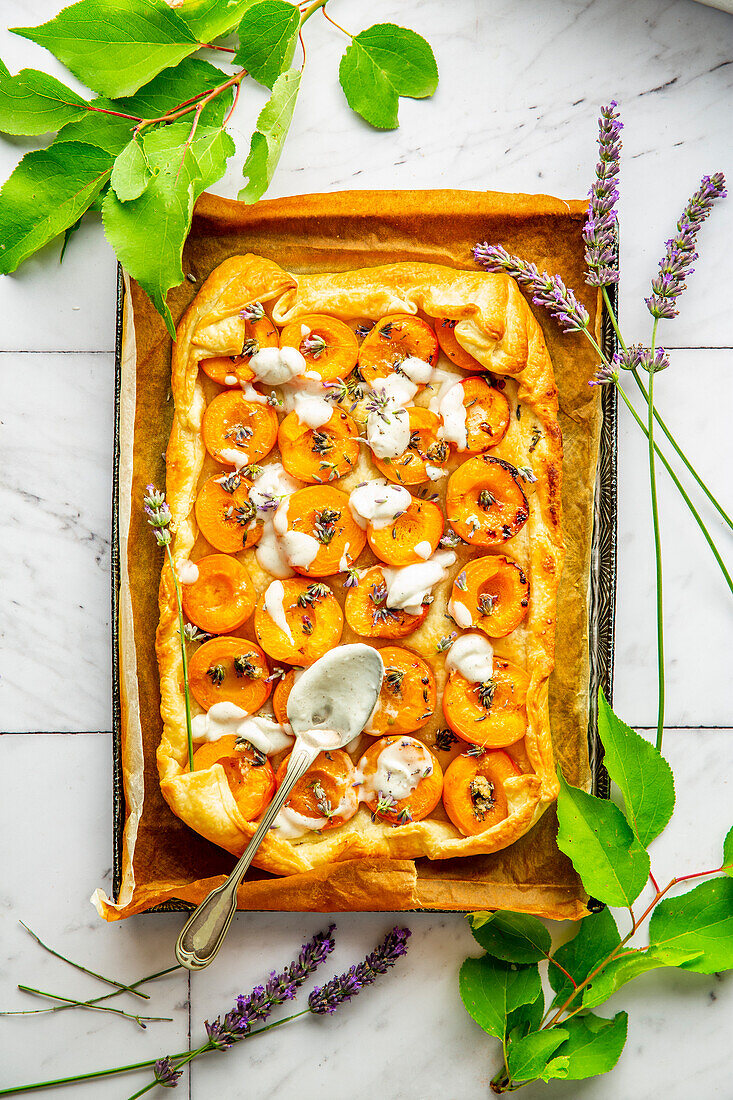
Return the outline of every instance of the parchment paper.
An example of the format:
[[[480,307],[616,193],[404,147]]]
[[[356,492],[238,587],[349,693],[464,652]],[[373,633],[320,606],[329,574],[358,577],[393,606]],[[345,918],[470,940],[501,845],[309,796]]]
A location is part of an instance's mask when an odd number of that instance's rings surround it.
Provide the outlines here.
[[[161,731],[157,666],[154,648],[161,557],[140,506],[146,483],[165,484],[164,454],[171,426],[170,365],[171,341],[158,314],[135,282],[126,281],[121,391],[121,450],[119,474],[121,571],[119,641],[122,752],[126,807],[121,890],[113,902],[98,890],[92,900],[106,920],[120,919],[174,898],[197,904],[232,868],[234,858],[189,829],[170,810],[160,794],[155,754]],[[560,276],[576,291],[597,323],[598,297],[585,283],[581,231],[586,202],[499,193],[440,190],[360,192],[299,196],[246,206],[204,194],[199,201],[183,258],[187,280],[168,297],[176,323],[210,271],[227,257],[251,250],[295,272],[335,271],[412,259],[472,269],[471,245],[487,239]],[[585,916],[587,896],[570,863],[555,847],[556,816],[550,809],[529,833],[508,849],[487,856],[450,860],[353,860],[311,873],[281,879],[252,868],[238,894],[241,909],[312,911],[515,909],[560,919]],[[594,485],[601,417],[597,390],[587,385],[597,366],[593,352],[581,335],[564,336],[543,311],[535,310],[553,362],[560,396],[560,425],[564,436],[563,504],[567,554],[559,594],[555,670],[550,682],[550,711],[556,757],[570,783],[588,786],[588,592]]]

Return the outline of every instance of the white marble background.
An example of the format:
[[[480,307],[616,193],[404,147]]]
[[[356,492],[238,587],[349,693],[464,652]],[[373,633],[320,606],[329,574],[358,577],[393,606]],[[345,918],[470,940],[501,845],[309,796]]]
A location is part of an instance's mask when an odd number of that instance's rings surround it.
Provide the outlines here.
[[[16,922],[23,919],[61,950],[113,976],[132,980],[168,964],[180,917],[160,913],[104,927],[87,902],[93,887],[111,884],[111,813],[109,559],[115,263],[95,220],[74,237],[60,272],[56,244],[0,284],[0,507],[3,518],[0,566],[3,593],[0,719],[0,1010],[37,1007],[15,988],[18,982],[69,995],[98,993],[98,985],[41,952]],[[333,0],[333,15],[351,29],[390,19],[424,32],[437,54],[442,82],[432,102],[402,102],[400,131],[384,135],[368,129],[347,108],[335,79],[342,37],[317,15],[309,26],[310,61],[291,134],[270,195],[365,187],[457,187],[536,191],[577,198],[586,192],[593,162],[597,105],[616,96],[626,123],[622,202],[623,324],[633,339],[645,338],[649,324],[642,300],[665,239],[702,173],[723,169],[733,179],[731,149],[732,17],[686,0],[429,0],[409,7],[394,0]],[[198,1063],[181,1091],[196,1100],[280,1095],[285,1100],[316,1100],[335,1092],[397,1100],[480,1100],[497,1065],[497,1049],[461,1010],[456,983],[458,964],[474,948],[462,917],[413,915],[411,953],[401,966],[334,1019],[300,1021],[234,1052]],[[730,821],[729,775],[733,756],[729,655],[731,618],[726,590],[699,535],[661,474],[669,681],[667,749],[676,772],[679,811],[653,852],[658,877],[714,865]],[[239,914],[221,960],[191,982],[176,974],[156,987],[150,1014],[172,1017],[141,1032],[130,1021],[77,1012],[0,1020],[0,1086],[156,1056],[200,1040],[204,1023],[291,956],[303,938],[327,922],[320,916]],[[630,1013],[629,1043],[614,1074],[592,1082],[549,1085],[548,1095],[576,1100],[731,1099],[729,1049],[733,1010],[733,978],[672,974],[646,976],[613,999]],[[733,448],[730,413],[733,325],[730,297],[733,200],[719,207],[702,234],[702,260],[684,299],[681,319],[665,325],[661,340],[673,350],[673,368],[657,382],[661,409],[727,504]],[[615,707],[640,729],[655,722],[653,569],[643,440],[622,415],[620,437],[619,599]],[[334,971],[361,957],[392,923],[388,915],[341,915]],[[13,72],[25,65],[45,67],[68,79],[48,54],[2,30],[0,55]],[[3,27],[39,23],[57,11],[58,0],[4,0]],[[72,1087],[65,1095],[122,1099],[139,1087],[139,1077]],[[239,127],[244,135],[263,98],[253,88],[243,98]],[[7,176],[24,146],[0,139],[0,178]],[[731,540],[709,509],[703,509],[731,561]],[[221,193],[237,192],[234,167]]]

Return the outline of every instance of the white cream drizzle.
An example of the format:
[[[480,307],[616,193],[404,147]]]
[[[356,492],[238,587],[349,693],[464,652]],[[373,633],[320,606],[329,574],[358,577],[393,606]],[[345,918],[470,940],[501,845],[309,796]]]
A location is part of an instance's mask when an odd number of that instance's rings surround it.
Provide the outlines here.
[[[462,380],[463,376],[458,372],[446,370],[441,367],[436,367],[433,372],[429,385],[430,389],[434,391],[428,406],[429,410],[439,415],[441,403],[448,390],[454,385]]]
[[[306,368],[306,360],[297,348],[283,346],[282,348],[274,347],[263,348],[250,358],[249,365],[257,379],[269,385],[280,386],[290,381],[296,376],[305,372]]]
[[[199,577],[199,569],[197,565],[188,559],[184,559],[177,564],[176,571],[179,580],[182,584],[186,585],[195,584]]]
[[[271,827],[278,830],[278,835],[286,839],[296,839],[308,832],[322,829],[328,819],[324,817],[312,818],[302,815],[286,805],[277,814]]]
[[[465,451],[467,447],[467,411],[463,401],[465,391],[461,383],[457,383],[447,389],[444,396],[441,395],[439,407],[442,423],[438,430],[438,436],[448,442],[454,443],[459,451]]]
[[[264,599],[264,607],[274,623],[286,636],[292,645],[294,642],[293,635],[288,624],[284,608],[284,587],[281,580],[275,580],[266,588]]]
[[[293,379],[289,384],[282,387],[282,393],[285,412],[295,412],[298,419],[301,423],[313,430],[320,428],[330,420],[334,410],[333,405],[326,400],[324,387],[319,375],[308,371],[305,377],[298,379]]]
[[[433,771],[432,757],[428,749],[417,739],[410,737],[401,737],[382,750],[377,758],[375,768],[370,774],[366,774],[369,764],[366,756],[362,757],[357,767],[356,777],[360,800],[373,799],[374,795],[388,795],[398,801],[408,797],[418,786],[421,780],[430,776]]]
[[[255,550],[256,559],[262,568],[271,575],[282,579],[292,576],[293,572],[276,533],[273,521],[275,513],[274,505],[280,505],[292,493],[302,487],[301,483],[290,477],[284,470],[280,463],[273,463],[263,468],[262,472],[255,480],[249,491],[249,499],[258,511],[258,518],[264,522],[263,532]]]
[[[433,587],[447,576],[447,570],[456,562],[456,555],[451,551],[440,551],[424,562],[397,568],[381,566],[387,588],[386,604],[388,608],[403,609],[409,614],[420,614],[424,599],[430,594]]]
[[[349,555],[350,544],[348,541],[345,545],[344,550],[339,562],[339,571],[344,571],[349,568],[352,560]]]
[[[415,545],[414,550],[416,555],[426,561],[430,556],[432,552],[432,547],[429,541],[421,541]]]
[[[238,381],[237,375],[229,374],[225,376],[225,383],[230,386],[234,386]]]
[[[485,636],[477,633],[467,633],[456,639],[448,652],[446,659],[446,668],[449,672],[456,671],[471,683],[483,683],[491,679],[493,672],[493,647]]]
[[[427,362],[417,357],[410,356],[399,362],[399,370],[405,373],[413,383],[421,385],[427,384],[431,379],[433,375],[433,367]]]
[[[471,626],[473,621],[471,613],[469,609],[463,602],[451,597],[448,603],[448,611],[454,619],[457,625],[463,629],[467,629]]]
[[[223,448],[217,452],[219,458],[224,462],[234,466],[239,471],[249,464],[249,457],[246,451],[233,448]]]
[[[431,481],[436,481],[444,477],[448,476],[448,471],[438,467],[426,463],[425,470],[428,476]]]
[[[369,524],[376,530],[382,529],[394,522],[398,515],[406,511],[412,502],[412,496],[406,488],[388,482],[384,479],[377,479],[359,486],[349,494],[349,507],[354,518],[361,528],[365,528]]]
[[[255,403],[264,405],[268,404],[268,398],[255,389],[249,381],[241,381],[240,384],[245,400]]]
[[[261,715],[250,715],[234,703],[225,701],[213,704],[207,713],[194,716],[192,720],[192,731],[195,741],[212,742],[231,734],[247,739],[257,750],[268,756],[273,755],[290,747],[293,743],[294,737],[272,719]]]

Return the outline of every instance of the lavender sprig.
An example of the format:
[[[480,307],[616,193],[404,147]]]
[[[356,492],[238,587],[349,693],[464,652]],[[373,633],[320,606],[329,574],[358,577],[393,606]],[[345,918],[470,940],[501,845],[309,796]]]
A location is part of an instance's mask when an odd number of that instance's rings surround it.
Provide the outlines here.
[[[175,1068],[170,1057],[167,1056],[160,1059],[155,1063],[154,1072],[155,1082],[162,1087],[176,1087],[179,1079],[182,1075],[182,1071]]]
[[[308,999],[308,1008],[315,1014],[331,1014],[392,967],[406,952],[410,931],[406,928],[395,927],[388,934],[379,946],[367,955],[363,962],[351,967],[348,971],[333,978],[322,987],[314,989]]]
[[[502,247],[485,243],[474,246],[473,253],[476,262],[486,270],[493,273],[505,273],[513,277],[518,284],[530,293],[535,304],[548,310],[564,332],[574,332],[586,329],[589,321],[589,314],[583,305],[557,275],[550,276],[547,272],[539,272],[536,265],[510,254]]]
[[[589,192],[589,209],[582,233],[585,244],[585,259],[589,269],[585,276],[588,285],[602,287],[619,281],[619,274],[616,255],[617,221],[616,205],[618,201],[619,162],[621,146],[620,134],[622,127],[616,107],[616,100],[600,110],[598,143],[599,151],[599,161],[596,167],[596,178]]]
[[[665,252],[659,264],[658,273],[652,281],[652,295],[644,301],[653,317],[671,319],[678,315],[677,300],[686,288],[686,279],[694,270],[692,265],[699,256],[695,250],[697,235],[703,223],[710,213],[715,201],[727,195],[724,175],[719,172],[711,176],[704,176],[698,189],[688,202],[677,224],[677,233],[666,242]]]

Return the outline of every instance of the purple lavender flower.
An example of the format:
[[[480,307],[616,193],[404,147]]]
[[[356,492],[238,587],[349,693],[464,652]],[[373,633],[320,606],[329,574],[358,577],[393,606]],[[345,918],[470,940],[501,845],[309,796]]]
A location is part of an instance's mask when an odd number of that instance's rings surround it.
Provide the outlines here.
[[[178,1079],[182,1076],[182,1071],[175,1068],[170,1057],[167,1056],[160,1059],[155,1063],[154,1070],[154,1076],[156,1083],[163,1087],[176,1087],[178,1083]]]
[[[717,173],[711,177],[704,176],[698,189],[687,204],[678,222],[676,235],[666,242],[665,252],[660,262],[658,273],[652,281],[652,295],[645,300],[652,317],[671,319],[678,315],[677,300],[686,288],[686,279],[694,270],[692,265],[699,256],[695,250],[697,235],[704,221],[710,213],[715,200],[726,196],[725,179],[722,173]]]
[[[662,346],[655,348],[653,355],[651,348],[639,344],[629,346],[626,350],[617,352],[613,361],[619,367],[626,370],[635,370],[640,368],[649,373],[656,373],[669,367],[669,357]]]
[[[265,1020],[273,1010],[294,997],[298,989],[334,949],[335,943],[332,935],[335,925],[331,924],[326,932],[318,933],[302,947],[297,959],[279,974],[273,971],[265,986],[256,986],[249,995],[240,995],[234,1008],[222,1018],[218,1017],[210,1024],[207,1020],[205,1024],[211,1047],[221,1050],[227,1050],[236,1042],[246,1037],[255,1023]]]
[[[329,1014],[334,1012],[344,1003],[352,998],[365,986],[374,982],[379,975],[386,973],[407,950],[407,940],[410,935],[410,929],[395,927],[375,949],[361,963],[351,967],[346,973],[336,976],[322,987],[314,989],[307,1000],[310,1011],[316,1014]]]
[[[620,134],[622,127],[616,107],[616,101],[612,101],[608,107],[602,107],[599,120],[599,161],[596,167],[596,178],[589,192],[589,206],[586,222],[582,232],[585,243],[585,259],[589,267],[585,281],[590,285],[599,287],[618,282],[619,278],[616,254],[616,244],[619,161],[621,145]]]
[[[154,485],[150,484],[146,488],[146,494],[144,498],[144,510],[148,517],[148,522],[154,530],[154,534],[158,545],[163,546],[171,542],[170,526],[172,518],[169,507],[165,500],[165,494],[155,489]]]
[[[618,371],[614,365],[616,357],[615,355],[611,363],[602,363],[598,368],[595,375],[589,382],[589,386],[601,386],[613,382],[617,382],[619,377]]]
[[[501,246],[490,245],[486,242],[474,246],[473,253],[476,262],[490,272],[497,273],[504,272],[514,278],[519,285],[530,293],[535,304],[547,309],[565,332],[574,332],[586,327],[589,320],[589,314],[583,305],[577,299],[572,291],[565,286],[559,276],[551,276],[546,272],[540,273],[535,265],[510,254]]]
[[[263,318],[265,313],[264,308],[261,302],[255,301],[245,306],[240,312],[240,317],[246,321],[251,323],[259,321]]]

